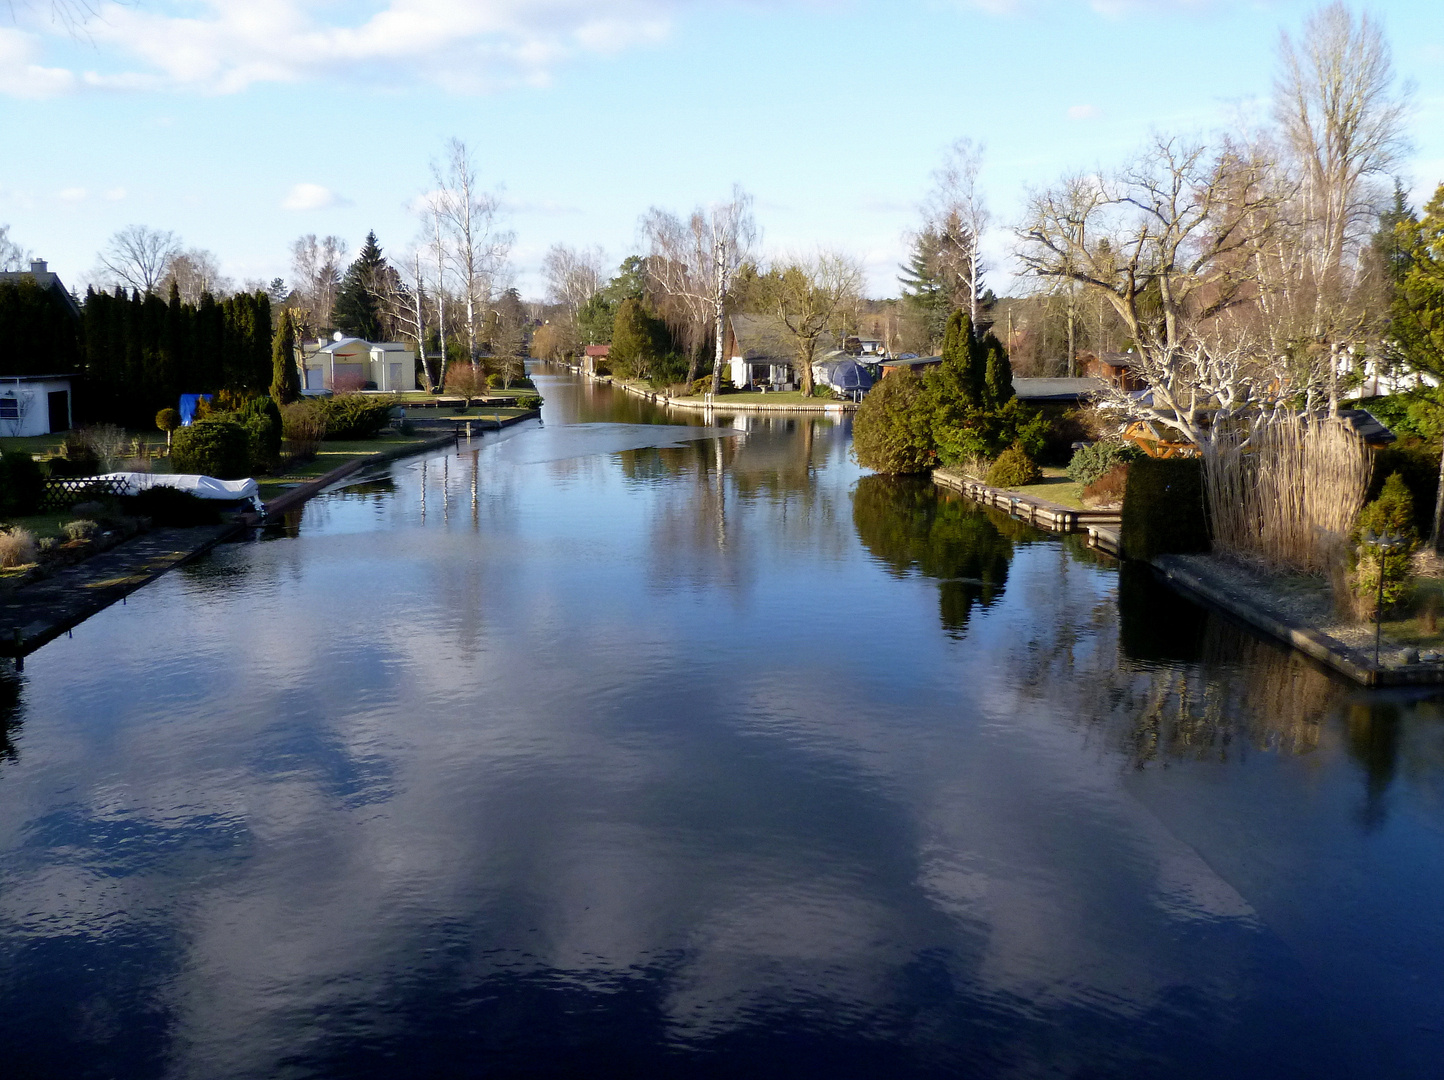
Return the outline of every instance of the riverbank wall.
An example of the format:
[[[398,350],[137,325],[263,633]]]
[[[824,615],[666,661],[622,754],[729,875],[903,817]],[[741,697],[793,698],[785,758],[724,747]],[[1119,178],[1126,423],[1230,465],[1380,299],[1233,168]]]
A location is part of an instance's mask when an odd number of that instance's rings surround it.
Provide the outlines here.
[[[961,493],[972,500],[997,509],[1038,528],[1063,533],[1086,533],[1089,545],[1115,557],[1121,557],[1119,534],[1122,513],[1117,509],[1079,509],[1067,507],[1036,497],[987,485],[953,469],[937,467],[932,474],[933,482],[941,487]]]

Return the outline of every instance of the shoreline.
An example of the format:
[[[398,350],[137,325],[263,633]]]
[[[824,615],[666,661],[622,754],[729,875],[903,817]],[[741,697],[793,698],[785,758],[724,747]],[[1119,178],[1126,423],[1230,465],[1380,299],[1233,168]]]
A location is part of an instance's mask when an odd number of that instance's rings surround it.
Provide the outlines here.
[[[712,401],[698,401],[691,398],[674,398],[665,392],[642,387],[613,376],[598,376],[577,366],[554,361],[574,374],[594,382],[615,387],[633,395],[664,405],[697,411],[752,412],[845,415],[856,411],[857,403],[844,401],[820,401],[816,404],[800,402],[773,405],[760,402],[728,402],[726,396]]]

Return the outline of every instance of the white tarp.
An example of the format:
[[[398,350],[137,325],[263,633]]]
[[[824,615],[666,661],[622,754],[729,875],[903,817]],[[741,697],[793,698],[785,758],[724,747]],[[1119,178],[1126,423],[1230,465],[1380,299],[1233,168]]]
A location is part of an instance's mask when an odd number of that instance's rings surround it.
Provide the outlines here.
[[[125,481],[129,495],[149,488],[160,486],[171,487],[188,492],[201,498],[232,501],[249,500],[258,504],[258,485],[254,479],[227,481],[197,474],[159,474],[132,472],[105,473],[102,478]]]

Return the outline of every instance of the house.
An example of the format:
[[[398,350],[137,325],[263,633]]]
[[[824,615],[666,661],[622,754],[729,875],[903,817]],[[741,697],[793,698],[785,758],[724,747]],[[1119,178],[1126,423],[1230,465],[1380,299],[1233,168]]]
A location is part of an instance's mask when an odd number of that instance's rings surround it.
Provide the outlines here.
[[[887,357],[885,342],[881,339],[851,336],[846,339],[845,351],[852,355],[876,359]]]
[[[920,375],[930,368],[940,366],[942,362],[942,357],[936,355],[927,357],[905,356],[883,360],[880,365],[882,378],[899,371],[906,369]]]
[[[796,354],[796,340],[779,317],[762,314],[738,314],[730,317],[724,345],[724,355],[728,360],[728,373],[733,384],[740,389],[764,387],[775,390],[793,390],[797,381],[794,365]],[[816,349],[819,356],[836,350],[836,340],[831,334],[824,333],[817,340]]]
[[[596,375],[598,364],[605,364],[609,358],[610,350],[610,345],[605,344],[601,345],[585,345],[580,361],[580,365],[583,372]]]
[[[417,390],[415,352],[409,347],[399,343],[370,343],[358,338],[346,337],[338,332],[332,342],[314,350],[302,350],[303,390],[372,390],[398,392]]]
[[[41,288],[50,292],[60,301],[74,318],[79,319],[81,315],[80,309],[74,297],[65,288],[56,274],[49,271],[46,260],[32,260],[29,270],[0,272],[0,283],[13,282],[32,281]]]
[[[0,435],[13,437],[43,435],[66,431],[71,427],[72,409],[72,377],[68,375],[23,375],[0,377]]]
[[[1134,366],[1136,358],[1132,353],[1105,352],[1101,353],[1081,352],[1077,356],[1079,375],[1103,380],[1126,391],[1135,391],[1144,389],[1146,385],[1138,375]]]

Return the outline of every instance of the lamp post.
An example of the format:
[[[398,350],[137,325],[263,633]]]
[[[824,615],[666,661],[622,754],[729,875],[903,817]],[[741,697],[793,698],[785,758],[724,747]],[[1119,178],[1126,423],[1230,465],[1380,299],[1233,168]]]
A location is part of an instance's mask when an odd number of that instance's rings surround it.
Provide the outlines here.
[[[1387,531],[1378,536],[1370,529],[1362,539],[1364,545],[1373,549],[1377,552],[1379,581],[1376,609],[1376,637],[1374,655],[1374,667],[1378,669],[1381,641],[1385,570],[1387,556],[1403,545],[1404,541],[1403,537]]]

